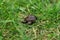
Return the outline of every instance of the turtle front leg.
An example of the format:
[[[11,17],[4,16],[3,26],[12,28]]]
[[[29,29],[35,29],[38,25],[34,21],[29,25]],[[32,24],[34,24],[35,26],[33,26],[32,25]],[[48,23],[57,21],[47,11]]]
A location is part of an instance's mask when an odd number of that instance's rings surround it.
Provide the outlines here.
[[[30,25],[33,23],[29,21],[29,22],[26,23]]]

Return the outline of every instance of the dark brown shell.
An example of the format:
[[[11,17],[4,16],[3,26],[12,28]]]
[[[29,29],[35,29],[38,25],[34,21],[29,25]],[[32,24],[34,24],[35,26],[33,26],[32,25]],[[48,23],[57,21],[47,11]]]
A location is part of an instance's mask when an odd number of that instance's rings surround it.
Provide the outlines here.
[[[32,15],[28,15],[24,20],[23,23],[32,24],[36,21],[36,16]]]

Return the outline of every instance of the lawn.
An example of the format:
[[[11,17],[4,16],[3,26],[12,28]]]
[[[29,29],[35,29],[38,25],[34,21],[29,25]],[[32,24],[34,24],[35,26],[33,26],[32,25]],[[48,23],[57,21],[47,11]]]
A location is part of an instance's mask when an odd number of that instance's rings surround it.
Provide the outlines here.
[[[0,40],[60,40],[60,0],[0,0]],[[34,15],[38,18],[37,19],[35,23],[31,25],[25,24],[24,24],[20,21],[24,20],[24,19],[27,15],[31,15],[30,14]]]

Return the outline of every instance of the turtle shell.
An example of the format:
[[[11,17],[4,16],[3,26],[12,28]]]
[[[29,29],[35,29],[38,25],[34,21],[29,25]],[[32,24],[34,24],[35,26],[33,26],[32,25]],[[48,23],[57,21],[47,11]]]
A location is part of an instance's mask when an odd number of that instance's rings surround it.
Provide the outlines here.
[[[36,16],[32,15],[28,15],[24,20],[24,23],[31,24],[33,24],[36,20]]]

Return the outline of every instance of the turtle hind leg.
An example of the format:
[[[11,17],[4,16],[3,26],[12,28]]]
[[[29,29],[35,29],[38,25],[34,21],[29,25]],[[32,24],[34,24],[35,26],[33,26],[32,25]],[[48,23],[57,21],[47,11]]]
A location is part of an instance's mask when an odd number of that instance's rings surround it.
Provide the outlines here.
[[[27,23],[27,21],[22,21],[22,23]]]

